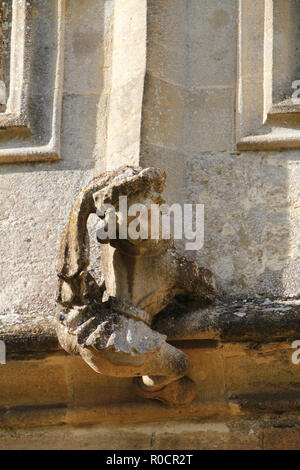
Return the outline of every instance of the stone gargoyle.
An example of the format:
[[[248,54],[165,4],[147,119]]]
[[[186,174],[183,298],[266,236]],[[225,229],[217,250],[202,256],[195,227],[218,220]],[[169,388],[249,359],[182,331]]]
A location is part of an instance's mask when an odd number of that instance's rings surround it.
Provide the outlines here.
[[[215,283],[211,272],[175,252],[173,239],[142,237],[135,239],[117,237],[97,240],[102,244],[101,265],[104,281],[100,287],[89,272],[89,236],[86,223],[90,214],[96,213],[102,221],[103,227],[107,225],[110,214],[107,205],[115,208],[116,220],[116,233],[119,234],[120,222],[124,214],[119,211],[120,196],[126,196],[128,206],[139,203],[150,208],[152,204],[164,203],[161,194],[164,189],[166,174],[157,168],[145,168],[125,167],[115,171],[105,173],[93,179],[74,200],[68,222],[62,237],[57,267],[59,282],[57,321],[57,332],[60,344],[68,353],[80,355],[97,373],[120,377],[134,377],[135,390],[139,396],[156,399],[170,405],[189,405],[197,394],[194,382],[185,375],[188,368],[188,359],[185,353],[168,343],[166,336],[151,328],[153,317],[165,308],[177,294],[182,294],[196,302],[200,306],[205,306],[214,300],[216,293]]]

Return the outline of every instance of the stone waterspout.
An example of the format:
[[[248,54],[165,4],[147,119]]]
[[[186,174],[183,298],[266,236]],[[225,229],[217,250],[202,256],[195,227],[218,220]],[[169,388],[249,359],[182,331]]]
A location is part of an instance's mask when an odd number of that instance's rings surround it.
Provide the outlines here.
[[[116,233],[120,236],[122,216],[119,205],[120,197],[126,196],[128,207],[134,204],[142,204],[150,210],[152,204],[161,205],[164,201],[162,197],[166,176],[162,171],[156,168],[143,168],[125,167],[116,171],[105,173],[93,179],[75,198],[66,228],[62,236],[57,268],[59,280],[57,331],[61,346],[70,354],[78,354],[97,372],[110,376],[133,377],[137,394],[143,397],[156,399],[170,405],[186,405],[192,402],[196,394],[195,383],[187,377],[188,359],[184,352],[169,344],[166,336],[151,328],[153,318],[179,293],[187,299],[194,301],[198,307],[208,305],[214,300],[216,292],[214,280],[210,271],[181,256],[176,252],[172,239],[141,237],[133,240],[130,236],[102,239],[97,240],[102,244],[102,268],[104,283],[100,287],[89,273],[89,239],[87,224],[89,215],[95,213],[102,219],[103,227],[107,227],[111,213],[106,207],[114,207],[116,216]]]

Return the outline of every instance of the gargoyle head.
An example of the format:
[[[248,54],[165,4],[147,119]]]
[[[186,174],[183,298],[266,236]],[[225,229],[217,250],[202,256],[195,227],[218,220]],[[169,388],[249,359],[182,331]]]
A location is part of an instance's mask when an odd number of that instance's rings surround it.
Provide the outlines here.
[[[130,167],[125,167],[118,171],[117,175],[112,174],[108,184],[93,194],[93,197],[97,215],[102,219],[102,227],[97,233],[97,238],[100,243],[109,243],[117,248],[120,244],[128,246],[147,245],[152,245],[153,241],[151,235],[151,212],[153,205],[160,206],[165,202],[161,195],[165,185],[166,175],[160,169],[154,168],[146,168],[146,169]],[[157,244],[156,240],[153,244]]]
[[[71,213],[61,241],[60,252],[57,262],[57,272],[59,277],[66,280],[78,279],[81,273],[85,273],[89,264],[89,238],[87,228],[87,221],[90,213],[97,213],[106,225],[108,221],[113,208],[116,216],[116,230],[118,234],[122,218],[127,217],[119,207],[120,197],[127,197],[127,206],[129,207],[134,203],[140,203],[147,207],[154,203],[159,204],[164,202],[161,196],[165,184],[166,174],[159,169],[126,166],[115,171],[105,173],[93,179],[78,195],[73,202]],[[103,243],[114,242],[119,240],[111,240],[108,236],[105,240],[98,240]],[[125,240],[129,245],[132,240],[133,244],[140,241],[127,239],[128,235],[126,233]]]

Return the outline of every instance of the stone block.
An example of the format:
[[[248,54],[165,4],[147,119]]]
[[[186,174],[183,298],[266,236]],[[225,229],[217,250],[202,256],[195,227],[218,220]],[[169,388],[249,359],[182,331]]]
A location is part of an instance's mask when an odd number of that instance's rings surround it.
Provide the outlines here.
[[[153,449],[166,450],[191,450],[195,449],[200,450],[257,450],[261,448],[261,444],[259,435],[253,432],[246,432],[242,429],[232,432],[226,422],[207,422],[209,423],[193,424],[187,425],[185,430],[180,430],[180,424],[177,428],[173,424],[173,428],[166,432],[159,432],[154,435],[153,444]],[[190,426],[190,432],[188,429]]]
[[[130,402],[135,394],[133,389],[132,378],[124,378],[108,377],[97,373],[91,369],[88,365],[84,363],[80,357],[67,357],[65,359],[69,382],[69,386],[72,391],[72,398],[71,402],[73,406],[104,405],[114,403]]]
[[[176,203],[182,204],[184,200],[185,166],[186,158],[185,154],[179,152],[171,149],[167,149],[143,142],[141,150],[141,163],[143,167],[152,166],[157,167],[165,171],[167,175],[166,185],[164,192],[164,198],[169,205]]]
[[[285,427],[273,428],[265,429],[264,434],[264,450],[300,450],[300,427],[292,427]]]
[[[186,92],[183,88],[148,75],[146,79],[143,109],[142,132],[143,139],[148,143],[177,150],[181,150],[183,146],[184,128],[184,105]]]
[[[28,406],[35,407],[46,405],[67,403],[68,399],[68,392],[66,376],[64,366],[56,364],[46,364],[41,361],[9,361],[4,365],[0,365],[0,407]]]
[[[234,145],[234,101],[235,91],[231,88],[209,88],[205,89],[199,89],[196,93],[189,92],[186,97],[184,108],[184,150],[188,153],[194,153],[210,151],[224,151],[233,149]]]

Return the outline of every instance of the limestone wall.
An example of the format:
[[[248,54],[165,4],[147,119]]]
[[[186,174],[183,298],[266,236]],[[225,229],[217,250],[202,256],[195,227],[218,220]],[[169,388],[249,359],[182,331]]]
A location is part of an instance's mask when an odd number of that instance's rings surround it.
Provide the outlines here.
[[[0,124],[0,178],[1,204],[0,219],[1,287],[0,296],[1,314],[33,313],[53,315],[56,284],[55,261],[58,240],[68,215],[73,196],[95,173],[129,163],[146,165],[156,165],[168,171],[167,198],[169,202],[205,203],[205,245],[201,251],[187,253],[215,273],[221,294],[240,297],[267,296],[298,296],[299,290],[299,207],[299,152],[296,135],[283,148],[241,150],[239,146],[239,119],[245,111],[260,116],[261,110],[249,91],[250,106],[239,87],[240,77],[245,75],[249,87],[261,81],[256,76],[261,69],[267,70],[267,61],[262,65],[259,58],[260,33],[268,31],[269,0],[257,1],[251,11],[265,7],[243,31],[252,41],[257,40],[256,55],[248,51],[245,38],[241,54],[241,18],[247,14],[236,0],[87,0],[69,0],[61,1],[33,0],[30,23],[30,49],[30,70],[24,69],[27,122]],[[62,19],[64,31],[62,50],[63,78],[58,82],[58,34],[55,28]],[[271,61],[266,38],[263,53]],[[240,56],[248,66],[248,71],[243,72],[241,64]],[[19,72],[12,77],[19,83]],[[247,117],[250,128],[254,121]]]
[[[229,296],[299,296],[299,149],[285,149],[264,150],[242,151],[237,150],[239,113],[247,113],[247,98],[251,100],[254,115],[261,112],[257,97],[245,92],[240,104],[239,78],[243,66],[249,88],[256,82],[259,69],[270,65],[277,82],[281,83],[275,68],[281,63],[277,58],[272,66],[272,51],[265,53],[265,63],[260,63],[259,48],[260,28],[268,28],[264,23],[271,14],[259,9],[271,7],[267,2],[241,2],[234,0],[219,1],[177,0],[148,0],[148,50],[142,126],[142,165],[161,165],[168,173],[168,201],[205,204],[205,243],[202,251],[189,253],[216,274],[221,294]],[[243,28],[248,28],[241,41],[241,18],[247,15],[254,15]],[[282,28],[286,33],[286,47],[292,47],[292,53],[298,44],[292,43],[287,28]],[[250,53],[247,49],[246,33],[256,45]],[[239,63],[239,53],[246,66]],[[281,3],[281,10],[288,5]],[[246,11],[248,3],[250,13]]]

